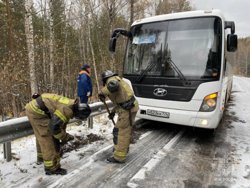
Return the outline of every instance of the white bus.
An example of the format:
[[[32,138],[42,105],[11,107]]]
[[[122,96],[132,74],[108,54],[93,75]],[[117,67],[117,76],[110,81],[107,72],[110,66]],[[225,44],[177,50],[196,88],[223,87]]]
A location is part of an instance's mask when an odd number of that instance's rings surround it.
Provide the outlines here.
[[[168,14],[150,17],[135,21],[132,25],[129,31],[119,28],[114,30],[111,37],[109,48],[111,52],[115,52],[116,43],[118,36],[123,35],[128,38],[124,61],[123,77],[130,80],[137,99],[139,103],[140,109],[137,115],[139,118],[189,126],[198,127],[209,129],[215,129],[218,125],[222,117],[227,100],[229,98],[232,85],[232,75],[230,72],[230,65],[226,57],[226,51],[233,52],[237,49],[237,35],[235,35],[235,26],[233,21],[226,21],[222,14],[219,10],[203,11],[194,11]]]

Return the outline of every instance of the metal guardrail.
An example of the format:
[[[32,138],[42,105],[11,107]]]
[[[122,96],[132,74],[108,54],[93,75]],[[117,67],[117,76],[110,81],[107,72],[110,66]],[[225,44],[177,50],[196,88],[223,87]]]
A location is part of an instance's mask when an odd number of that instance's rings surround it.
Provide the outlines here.
[[[31,126],[27,117],[20,117],[22,118],[18,118],[5,121],[4,122],[0,122],[0,144],[3,143],[4,145],[4,156],[7,161],[11,161],[11,141],[26,136],[31,135],[33,134],[33,130]],[[106,112],[106,108],[102,102],[95,102],[97,103],[89,104],[92,112],[90,115],[88,119],[88,126],[93,129],[93,117],[95,116]],[[111,101],[107,101],[107,104],[109,108],[113,107],[113,103]],[[79,121],[80,120],[73,119],[69,122]]]

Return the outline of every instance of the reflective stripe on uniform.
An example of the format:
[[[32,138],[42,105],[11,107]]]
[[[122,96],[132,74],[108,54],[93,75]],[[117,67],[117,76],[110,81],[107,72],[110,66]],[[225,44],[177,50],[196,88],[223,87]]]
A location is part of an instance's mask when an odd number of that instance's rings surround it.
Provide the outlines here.
[[[59,103],[68,105],[70,103],[70,99],[66,97],[58,95],[48,94],[44,94],[43,93],[42,98],[46,98],[51,99],[55,101],[58,101]]]
[[[127,152],[120,151],[116,151],[115,149],[114,153],[114,157],[118,159],[119,160],[125,160],[126,158]]]
[[[44,160],[44,164],[45,168],[49,168],[53,167],[53,161],[51,160]]]
[[[57,161],[50,161],[52,160],[44,161],[44,165],[46,171],[47,170],[53,171],[59,168],[60,166],[60,159],[58,160],[59,159],[54,159]]]
[[[67,118],[58,110],[57,110],[53,113],[58,117],[65,123],[67,122]]]
[[[64,138],[65,134],[64,132],[60,132],[60,133],[53,135],[56,139],[61,140]]]
[[[46,115],[44,111],[43,111],[37,107],[37,104],[35,100],[32,100],[29,104],[29,105],[33,111],[41,115]]]
[[[52,158],[54,159],[50,158],[50,160],[44,160],[44,164],[45,170],[50,170],[52,171],[58,169],[60,166],[60,155],[58,155],[60,154],[56,155]]]
[[[61,97],[59,100],[59,104],[60,103],[68,105],[70,101],[69,98],[65,97]]]
[[[42,153],[38,152],[37,155],[37,157],[42,158],[43,158],[43,157]]]
[[[90,78],[90,75],[87,71],[83,70],[82,69],[79,73],[79,75],[84,74],[88,75]]]

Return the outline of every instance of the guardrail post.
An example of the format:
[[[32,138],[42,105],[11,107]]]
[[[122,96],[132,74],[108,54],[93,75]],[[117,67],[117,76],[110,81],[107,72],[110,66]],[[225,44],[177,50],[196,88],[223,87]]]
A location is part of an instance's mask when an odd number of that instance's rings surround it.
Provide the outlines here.
[[[5,158],[7,162],[11,161],[12,158],[11,153],[11,142],[6,142],[4,143],[3,144],[3,148],[4,156],[4,160]],[[2,121],[6,121],[6,118],[3,114],[2,119]]]
[[[94,129],[93,128],[93,117],[91,117],[93,116],[89,117],[87,121],[88,121],[88,128]]]
[[[4,156],[4,160],[5,158],[7,162],[11,161],[12,157],[11,152],[11,142],[6,142],[3,144]]]
[[[4,160],[5,158],[8,162],[12,160],[11,149],[11,141],[15,140],[15,139],[24,137],[25,136],[32,135],[33,133],[32,127],[30,125],[28,118],[26,117],[15,118],[7,121],[4,120],[6,120],[3,115],[2,120],[2,122],[0,122],[0,144],[3,144]],[[99,115],[103,113],[106,113],[106,108],[103,103],[99,102],[95,102],[97,103],[90,104],[90,106],[92,113],[88,120],[87,119],[88,127],[92,129],[93,127],[93,117],[97,115]],[[113,103],[111,101],[107,101],[108,106],[109,108],[113,107]],[[74,118],[71,122],[75,121]]]

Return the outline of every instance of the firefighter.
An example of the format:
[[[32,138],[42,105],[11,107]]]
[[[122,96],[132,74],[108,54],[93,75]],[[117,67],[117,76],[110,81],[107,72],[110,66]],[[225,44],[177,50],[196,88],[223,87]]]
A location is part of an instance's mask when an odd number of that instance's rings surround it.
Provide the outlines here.
[[[43,160],[45,172],[46,175],[50,175],[57,174],[63,175],[67,174],[67,170],[60,167],[60,144],[64,144],[73,139],[75,137],[66,132],[66,126],[69,120],[74,117],[80,119],[86,119],[90,115],[91,111],[87,104],[79,104],[77,99],[75,100],[62,96],[55,94],[45,93],[41,95],[36,94],[32,96],[33,99],[25,107],[27,115],[36,137],[37,143],[38,159]]]
[[[101,75],[104,87],[101,90],[98,95],[99,99],[103,102],[105,102],[105,98],[107,97],[112,101],[115,106],[109,115],[109,119],[113,119],[116,113],[118,114],[118,119],[114,127],[113,132],[113,137],[114,147],[113,156],[109,157],[106,161],[113,163],[124,163],[128,152],[132,133],[132,128],[135,118],[137,112],[139,108],[138,103],[134,96],[133,90],[131,88],[129,84],[122,79],[116,74],[109,70],[105,71]]]

